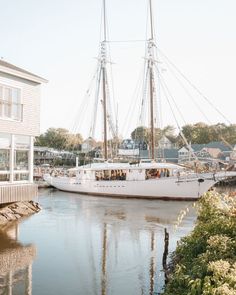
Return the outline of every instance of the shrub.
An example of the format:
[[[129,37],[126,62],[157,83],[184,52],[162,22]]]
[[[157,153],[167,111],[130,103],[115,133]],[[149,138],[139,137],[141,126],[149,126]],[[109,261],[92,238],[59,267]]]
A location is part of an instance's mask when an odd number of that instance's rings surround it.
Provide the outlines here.
[[[197,205],[198,211],[198,216],[195,228],[189,236],[182,238],[175,252],[172,256],[172,264],[174,264],[174,269],[169,277],[169,281],[164,290],[164,295],[196,295],[201,294],[208,295],[212,294],[217,295],[236,295],[236,199],[226,195],[222,195],[212,192],[208,192],[199,200]]]

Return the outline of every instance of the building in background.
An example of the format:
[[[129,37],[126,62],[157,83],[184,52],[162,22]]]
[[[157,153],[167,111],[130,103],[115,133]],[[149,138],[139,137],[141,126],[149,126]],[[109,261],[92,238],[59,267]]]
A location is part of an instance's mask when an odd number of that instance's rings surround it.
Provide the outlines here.
[[[40,77],[22,69],[0,59],[0,204],[5,203],[26,200],[31,200],[37,193],[37,188],[33,183],[33,155],[34,137],[39,135],[40,129],[40,92],[41,84],[48,81]]]
[[[209,162],[210,163],[214,162],[214,160],[218,160],[226,163],[229,164],[231,155],[233,155],[232,149],[228,146],[222,142],[211,142],[207,144],[194,144],[190,145],[191,151],[189,151],[189,148],[185,147],[185,146],[179,149],[178,154],[178,163],[182,164],[186,162],[190,162],[194,160],[193,154],[201,161]]]

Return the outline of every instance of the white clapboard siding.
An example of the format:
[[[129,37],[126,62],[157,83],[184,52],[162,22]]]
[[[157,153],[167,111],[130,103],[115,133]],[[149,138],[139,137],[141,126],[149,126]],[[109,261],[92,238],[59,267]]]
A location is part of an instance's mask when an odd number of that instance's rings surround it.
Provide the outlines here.
[[[34,199],[38,194],[38,189],[37,185],[33,184],[12,184],[10,185],[0,185],[0,204],[7,203],[22,201],[29,201]]]
[[[40,132],[40,90],[41,84],[18,77],[15,77],[11,75],[6,73],[0,72],[0,84],[14,87],[22,89],[21,90],[22,99],[21,103],[23,104],[23,119],[21,122],[17,121],[13,121],[0,118],[0,132],[6,133],[27,135],[32,136],[38,136]]]

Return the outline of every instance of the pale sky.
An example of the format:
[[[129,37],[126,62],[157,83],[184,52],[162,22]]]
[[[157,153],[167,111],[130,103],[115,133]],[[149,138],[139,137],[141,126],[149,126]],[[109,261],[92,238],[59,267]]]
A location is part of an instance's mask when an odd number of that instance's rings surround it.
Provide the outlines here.
[[[7,61],[48,79],[49,83],[43,86],[42,92],[41,115],[41,133],[50,127],[63,127],[68,129],[72,127],[76,110],[84,96],[95,68],[100,36],[101,10],[101,0],[0,0],[0,34],[1,38],[0,55]],[[230,122],[235,123],[236,95],[236,0],[153,0],[157,41],[157,45],[206,96],[220,109]],[[123,128],[128,106],[131,102],[143,62],[144,50],[144,42],[134,43],[111,43],[111,53],[113,62],[114,88],[115,97],[119,104],[119,117],[120,129],[125,130],[124,138],[131,132],[136,124],[131,122],[129,128]],[[111,40],[145,40],[146,24],[147,0],[107,0],[107,13],[109,21],[109,35]],[[176,89],[171,91],[182,112],[187,123],[192,123],[205,120],[199,112],[182,95],[180,91]],[[203,104],[202,106],[206,112],[210,123],[225,122],[214,110],[209,109]],[[163,125],[171,124],[175,125],[173,118],[168,109],[163,102]],[[89,123],[85,121],[84,126]],[[168,78],[168,70],[166,76]]]

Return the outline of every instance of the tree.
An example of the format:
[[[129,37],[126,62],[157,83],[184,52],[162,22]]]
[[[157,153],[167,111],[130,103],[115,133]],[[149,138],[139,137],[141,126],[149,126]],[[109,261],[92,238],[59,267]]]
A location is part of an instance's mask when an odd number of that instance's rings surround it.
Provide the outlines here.
[[[71,150],[69,151],[74,150],[80,150],[82,142],[83,142],[83,138],[82,138],[81,134],[68,134],[67,136],[66,149]]]
[[[158,128],[155,128],[154,131],[154,137],[155,145],[157,145],[162,136],[167,136],[172,139],[175,139],[176,137],[174,133],[175,129],[173,126],[169,125],[168,125],[162,129]],[[137,140],[144,141],[147,143],[150,143],[150,128],[145,127],[143,126],[139,126],[131,133],[131,137],[133,140]]]
[[[83,140],[81,135],[79,134],[70,134],[68,130],[63,128],[49,128],[45,133],[36,138],[35,145],[38,146],[45,146],[53,148],[60,150],[70,150],[79,149],[80,145],[81,144]]]
[[[131,138],[134,140],[137,140],[144,141],[148,143],[149,141],[149,130],[148,128],[143,126],[141,126],[137,127],[131,134]]]
[[[188,124],[182,127],[182,132],[189,143],[196,144],[206,144],[213,141],[223,141],[225,144],[232,145],[236,144],[236,124],[232,124],[228,126],[227,125],[223,123],[219,123],[214,125],[208,125],[204,123],[198,122],[200,123],[192,124],[194,125]],[[178,137],[178,142],[180,146],[185,144],[181,138],[180,134]]]

